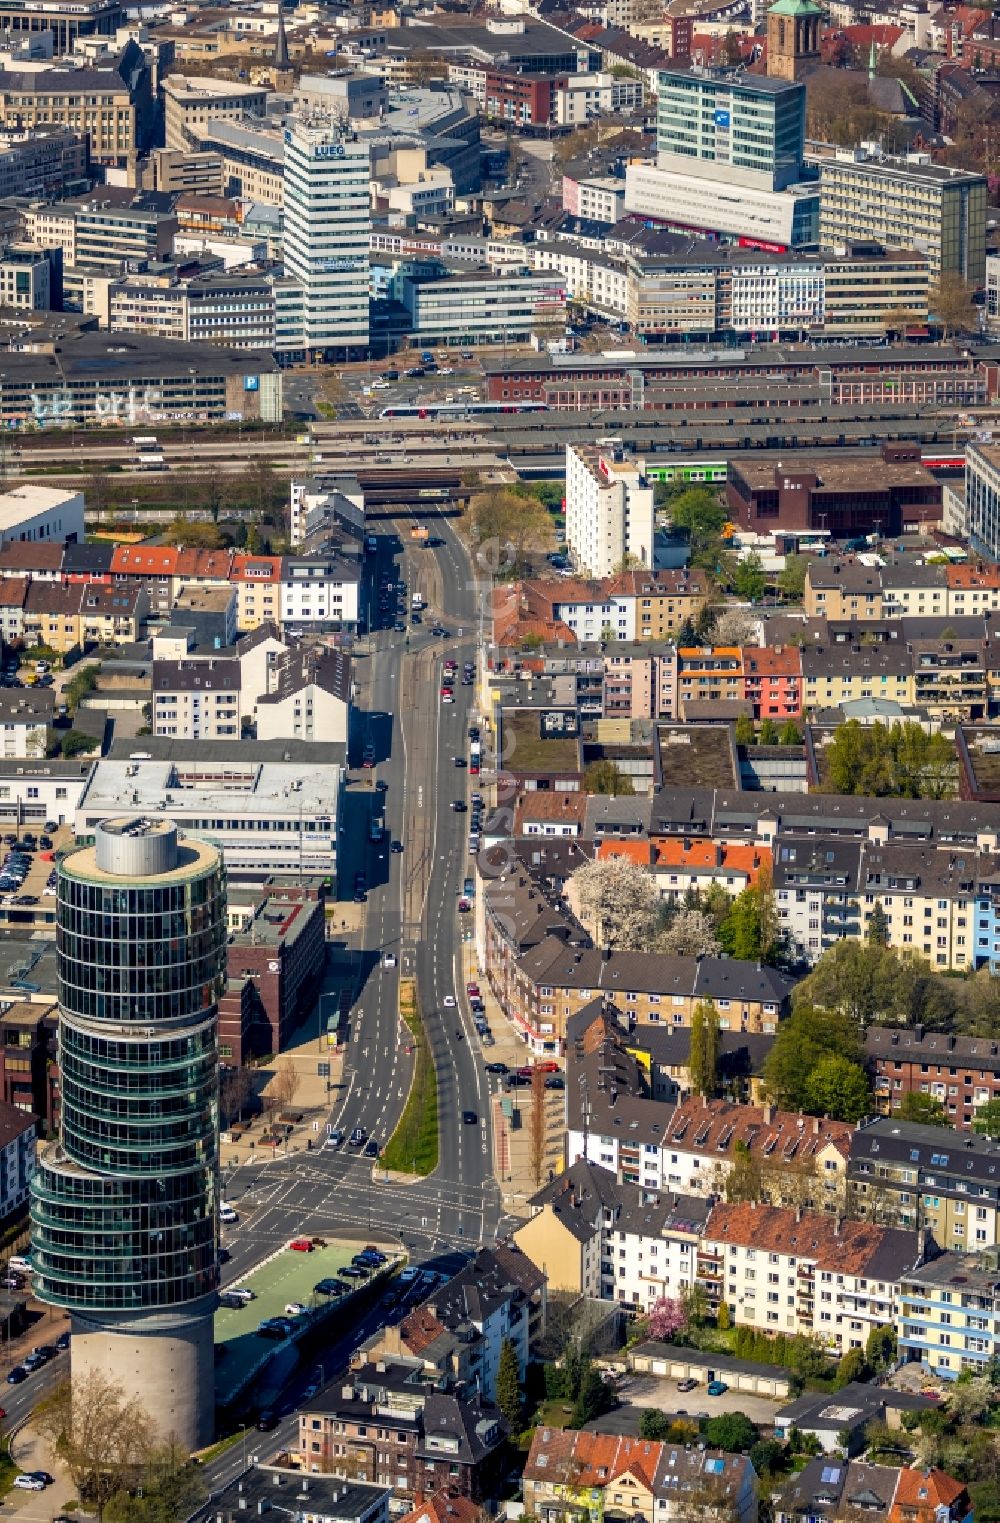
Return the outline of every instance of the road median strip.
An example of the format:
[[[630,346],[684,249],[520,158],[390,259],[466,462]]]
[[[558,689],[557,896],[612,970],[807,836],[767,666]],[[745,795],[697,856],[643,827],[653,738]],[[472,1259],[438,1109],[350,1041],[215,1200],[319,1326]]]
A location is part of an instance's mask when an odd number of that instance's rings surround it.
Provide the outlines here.
[[[400,1119],[383,1152],[380,1163],[388,1171],[420,1176],[430,1175],[437,1168],[439,1155],[439,1123],[436,1073],[413,979],[401,979],[399,987],[399,1011],[412,1037],[415,1058],[409,1093]]]

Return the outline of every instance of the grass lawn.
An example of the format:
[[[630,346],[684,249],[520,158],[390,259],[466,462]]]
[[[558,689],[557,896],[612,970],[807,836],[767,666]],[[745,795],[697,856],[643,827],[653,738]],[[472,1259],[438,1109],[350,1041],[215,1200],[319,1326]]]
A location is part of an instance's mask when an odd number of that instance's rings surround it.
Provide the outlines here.
[[[569,1423],[574,1405],[573,1401],[567,1398],[554,1398],[542,1403],[537,1410],[536,1423],[538,1427],[563,1428]]]
[[[380,1162],[387,1169],[424,1176],[429,1175],[437,1167],[439,1154],[439,1126],[436,1075],[412,980],[400,980],[400,1012],[413,1038],[415,1057],[415,1068],[409,1093],[400,1121],[382,1153]]]
[[[15,1478],[19,1472],[19,1468],[12,1459],[6,1444],[0,1451],[0,1498],[4,1497],[10,1492]]]

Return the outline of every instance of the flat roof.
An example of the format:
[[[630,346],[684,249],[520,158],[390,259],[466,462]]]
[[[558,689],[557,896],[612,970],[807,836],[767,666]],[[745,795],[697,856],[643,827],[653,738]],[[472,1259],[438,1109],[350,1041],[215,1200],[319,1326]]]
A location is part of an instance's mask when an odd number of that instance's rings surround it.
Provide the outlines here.
[[[77,492],[49,488],[32,484],[24,484],[0,495],[0,531],[20,524],[28,517],[54,511],[64,505],[68,506],[75,498],[79,498],[81,494]]]
[[[341,788],[342,766],[315,762],[307,767],[298,764],[242,761],[240,745],[230,742],[232,762],[201,766],[153,759],[125,762],[109,758],[97,761],[88,787],[78,807],[86,811],[116,810],[159,811],[182,822],[193,810],[212,810],[224,814],[280,816],[309,822],[319,815],[336,816]]]
[[[178,848],[178,865],[173,869],[147,877],[109,873],[97,865],[95,846],[84,847],[65,858],[60,867],[68,876],[89,882],[119,884],[125,882],[154,882],[158,885],[180,882],[199,875],[217,863],[220,857],[217,848],[206,843],[186,836],[181,838]],[[159,824],[168,823],[164,818]]]

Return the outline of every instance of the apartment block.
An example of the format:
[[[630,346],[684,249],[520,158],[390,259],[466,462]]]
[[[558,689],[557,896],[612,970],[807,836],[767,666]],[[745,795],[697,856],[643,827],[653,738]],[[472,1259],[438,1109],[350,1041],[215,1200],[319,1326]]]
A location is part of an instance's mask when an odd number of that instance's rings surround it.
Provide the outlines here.
[[[927,1094],[940,1101],[955,1129],[969,1131],[978,1106],[1000,1097],[1000,1042],[989,1037],[974,1037],[926,1029],[920,1025],[911,1028],[870,1026],[865,1035],[866,1061],[873,1079],[874,1094],[882,1115],[890,1115],[908,1093]]]
[[[864,1347],[870,1332],[893,1322],[898,1281],[922,1263],[925,1248],[918,1232],[842,1219],[836,1215],[753,1204],[715,1204],[699,1244],[698,1280],[713,1308],[725,1301],[734,1325],[752,1327],[765,1333],[808,1334],[838,1354]]]
[[[996,1246],[998,1242],[998,1213],[1000,1209],[1000,1145],[965,1131],[960,1136],[941,1128],[902,1121],[890,1115],[862,1123],[853,1137],[848,1168],[848,1196],[851,1212],[866,1219],[928,1230],[940,1247],[963,1252]]]
[[[900,1357],[908,1361],[918,1361],[942,1379],[953,1380],[965,1371],[980,1377],[1000,1352],[1000,1263],[995,1248],[973,1253],[947,1252],[900,1274],[895,1322]]]
[[[590,577],[607,577],[635,566],[651,567],[654,532],[654,492],[639,467],[591,445],[566,445],[566,541],[580,568]]]

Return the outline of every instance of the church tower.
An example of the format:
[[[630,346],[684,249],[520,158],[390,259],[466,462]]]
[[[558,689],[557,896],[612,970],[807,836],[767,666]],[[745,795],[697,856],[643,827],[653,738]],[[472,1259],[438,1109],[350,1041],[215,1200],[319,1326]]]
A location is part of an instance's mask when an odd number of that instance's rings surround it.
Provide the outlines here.
[[[789,81],[799,81],[820,62],[819,27],[824,14],[822,8],[812,0],[776,0],[767,13],[767,75]]]

